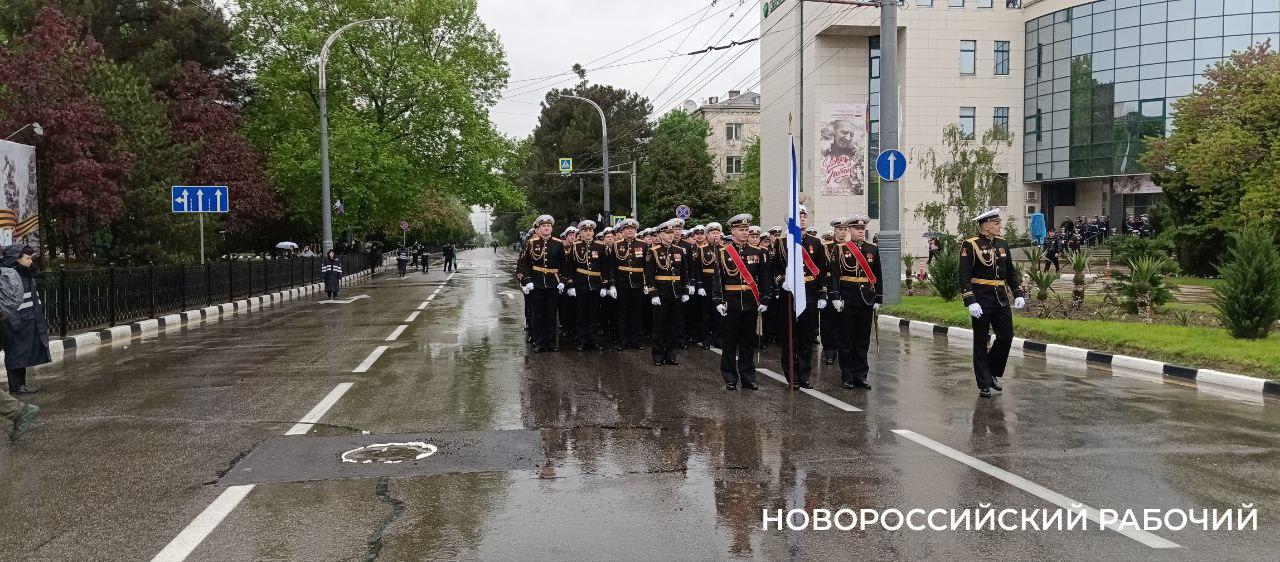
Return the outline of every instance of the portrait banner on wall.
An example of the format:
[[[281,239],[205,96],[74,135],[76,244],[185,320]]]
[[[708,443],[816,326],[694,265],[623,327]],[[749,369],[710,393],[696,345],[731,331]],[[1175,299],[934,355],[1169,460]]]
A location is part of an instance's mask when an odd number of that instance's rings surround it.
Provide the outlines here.
[[[1154,183],[1149,175],[1138,176],[1118,177],[1113,180],[1112,187],[1114,193],[1122,195],[1162,193],[1162,188]]]
[[[867,159],[867,104],[837,104],[822,104],[819,110],[816,177],[821,195],[828,196],[866,196],[868,170]]]
[[[0,247],[16,244],[24,244],[40,249],[35,147],[6,141],[0,141],[0,182],[4,186],[0,193]]]

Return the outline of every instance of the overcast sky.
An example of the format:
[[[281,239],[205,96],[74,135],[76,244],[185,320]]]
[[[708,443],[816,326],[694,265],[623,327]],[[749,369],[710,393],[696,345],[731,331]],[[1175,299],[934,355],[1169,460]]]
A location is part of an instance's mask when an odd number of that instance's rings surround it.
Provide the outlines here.
[[[641,62],[757,37],[759,30],[760,0],[539,0],[478,0],[480,17],[501,36],[512,78],[503,99],[491,112],[491,120],[502,134],[519,137],[530,134],[535,126],[541,100],[549,89],[572,86],[577,80],[569,71],[575,62],[588,68],[588,81],[644,93],[655,106],[655,117],[691,98],[701,103],[709,96],[724,97],[729,89],[757,90],[759,55],[757,43],[704,54]],[[624,66],[594,70],[619,63]],[[541,80],[530,79],[565,73]]]

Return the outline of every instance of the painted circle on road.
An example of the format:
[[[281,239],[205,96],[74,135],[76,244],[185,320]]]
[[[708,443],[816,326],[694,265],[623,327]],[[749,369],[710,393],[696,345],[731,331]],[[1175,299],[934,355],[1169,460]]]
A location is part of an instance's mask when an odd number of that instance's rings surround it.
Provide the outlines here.
[[[403,443],[395,443],[373,444],[344,452],[341,456],[342,462],[346,463],[369,464],[373,463],[396,464],[409,460],[414,461],[423,459],[436,453],[438,449],[436,446],[423,442],[405,442]]]

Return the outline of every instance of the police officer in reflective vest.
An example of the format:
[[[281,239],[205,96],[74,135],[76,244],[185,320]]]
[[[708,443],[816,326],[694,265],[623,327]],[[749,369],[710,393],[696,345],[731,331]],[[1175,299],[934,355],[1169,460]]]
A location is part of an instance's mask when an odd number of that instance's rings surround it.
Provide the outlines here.
[[[758,390],[754,380],[755,362],[754,351],[757,344],[756,327],[760,314],[768,310],[769,296],[773,288],[765,250],[749,243],[749,230],[752,218],[751,214],[739,214],[727,221],[734,240],[721,247],[717,253],[715,276],[712,285],[711,297],[722,320],[721,330],[722,348],[721,371],[727,390],[736,390],[739,382],[747,390]]]
[[[843,387],[847,389],[859,388],[871,389],[866,379],[869,371],[868,353],[875,312],[880,306],[883,295],[880,262],[877,246],[866,241],[866,230],[869,219],[866,215],[853,215],[842,223],[849,231],[849,240],[835,245],[833,253],[835,258],[830,266],[830,286],[828,292],[831,297],[833,308],[837,311],[838,353]]]
[[[576,308],[576,329],[577,349],[582,352],[588,349],[603,350],[600,340],[598,316],[601,300],[608,295],[609,281],[605,275],[609,259],[605,246],[594,238],[595,222],[589,220],[585,220],[578,224],[578,240],[569,247],[563,277],[566,281],[567,295],[573,298]]]
[[[981,214],[973,220],[978,224],[979,235],[965,240],[960,247],[960,278],[964,301],[972,317],[973,339],[973,363],[976,382],[982,397],[990,397],[993,390],[1002,391],[999,381],[1004,372],[1013,337],[1012,308],[1022,308],[1025,304],[1025,297],[1019,276],[1015,270],[1010,249],[1006,241],[998,235],[1003,231],[999,208]],[[996,340],[988,347],[989,334],[993,330]]]
[[[676,222],[668,221],[657,227],[658,242],[649,248],[645,265],[646,292],[650,297],[653,308],[652,342],[651,355],[655,366],[678,365],[679,339],[683,331],[682,304],[689,301],[688,288],[692,286],[688,278],[687,255],[674,241],[680,229]]]
[[[556,314],[559,294],[566,287],[560,279],[560,274],[564,264],[564,247],[561,239],[551,236],[554,220],[550,215],[540,215],[535,222],[535,234],[526,244],[518,258],[517,275],[523,282],[522,291],[529,296],[533,309],[532,322],[533,348],[535,352],[557,351]]]
[[[616,341],[618,350],[644,348],[640,341],[643,318],[648,309],[644,299],[645,280],[644,271],[648,245],[637,238],[638,223],[633,219],[625,219],[619,223],[620,239],[613,244],[612,249],[610,295],[618,300],[617,315],[617,334]]]
[[[776,259],[772,262],[776,277],[784,278],[783,288],[789,296],[792,290],[786,283],[785,277],[791,259],[801,260],[805,289],[805,309],[797,319],[791,310],[782,310],[782,321],[793,321],[792,332],[789,337],[784,332],[782,340],[781,366],[785,377],[793,384],[793,388],[812,388],[810,377],[812,371],[814,342],[819,312],[828,306],[827,293],[828,285],[828,261],[821,240],[811,235],[804,235],[801,240],[803,255],[791,256],[791,235],[777,237],[774,243]],[[802,231],[807,227],[807,210],[802,204],[799,208],[799,226]],[[794,363],[794,377],[791,370]]]

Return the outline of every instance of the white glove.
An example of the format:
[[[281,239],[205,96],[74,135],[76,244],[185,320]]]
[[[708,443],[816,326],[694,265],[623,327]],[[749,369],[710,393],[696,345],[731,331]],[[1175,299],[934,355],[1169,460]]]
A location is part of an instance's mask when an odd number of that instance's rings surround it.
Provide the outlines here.
[[[840,300],[836,300],[831,302],[834,309],[838,312],[842,312],[844,308],[844,301]]]
[[[977,303],[975,303],[968,306],[969,311],[972,317],[976,319],[981,317],[983,313],[981,305]]]
[[[655,296],[651,298],[651,304],[655,306],[660,306],[661,304],[661,299],[657,296]]]
[[[765,305],[762,304],[758,306],[758,311],[759,313],[763,313],[767,311],[769,306]]]
[[[569,288],[567,292],[568,297],[572,297],[576,298],[576,288]]]
[[[705,288],[698,288],[697,293],[699,296],[703,296],[703,297],[707,296],[707,294]]]
[[[691,295],[695,294],[695,286],[691,285],[690,285],[688,286],[687,287],[687,295]]]
[[[559,283],[557,286],[557,290],[562,293],[563,293],[565,289],[565,285],[563,283]]]
[[[818,299],[817,302],[817,308],[820,310],[825,309],[828,304],[828,301],[824,299]]]
[[[522,287],[522,289],[523,293],[527,295],[530,294],[534,287],[533,283],[528,283]]]
[[[616,287],[610,287],[608,291],[609,291],[609,296],[612,298],[617,299],[617,291]]]
[[[683,303],[687,303],[690,299],[689,295],[682,295],[681,298],[681,302]]]
[[[1025,304],[1025,299],[1022,297],[1016,297],[1013,304],[1013,308],[1020,309],[1024,308]]]
[[[881,304],[879,303],[874,303],[872,307],[873,308],[873,312],[878,312],[879,308],[880,310]]]
[[[721,304],[716,306],[717,310],[721,316],[727,316],[728,309],[727,304]]]
[[[608,289],[602,288],[600,291],[600,296],[601,298],[605,298],[608,294]]]

